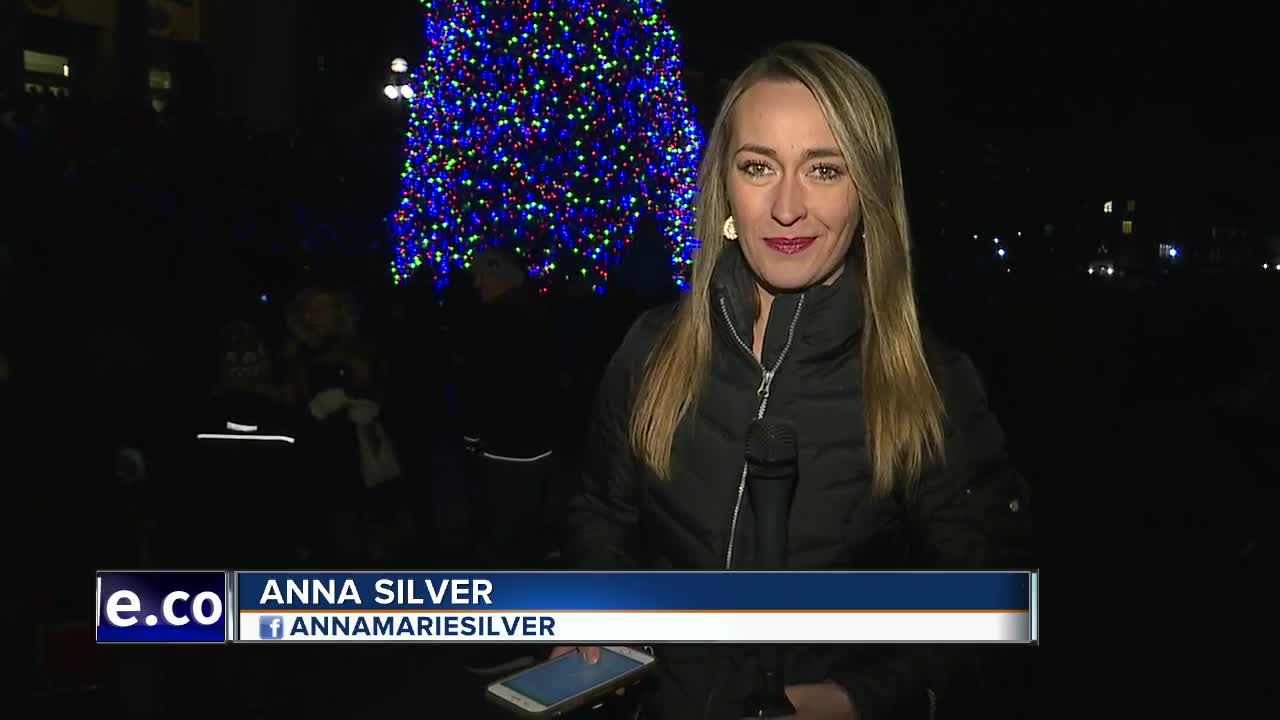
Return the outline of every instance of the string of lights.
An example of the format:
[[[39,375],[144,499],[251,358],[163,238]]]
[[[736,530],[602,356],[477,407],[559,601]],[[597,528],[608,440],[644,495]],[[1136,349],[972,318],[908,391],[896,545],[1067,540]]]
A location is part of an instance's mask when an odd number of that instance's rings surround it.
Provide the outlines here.
[[[597,292],[604,292],[610,271],[639,232],[659,232],[671,250],[673,279],[682,289],[696,243],[693,232],[696,168],[703,140],[684,92],[679,44],[659,0],[423,0],[426,46],[421,64],[412,72],[401,201],[389,220],[399,241],[390,269],[397,283],[424,269],[443,285],[451,270],[468,266],[478,251],[491,244],[509,247],[527,260],[531,277],[541,288],[568,279],[586,279]]]

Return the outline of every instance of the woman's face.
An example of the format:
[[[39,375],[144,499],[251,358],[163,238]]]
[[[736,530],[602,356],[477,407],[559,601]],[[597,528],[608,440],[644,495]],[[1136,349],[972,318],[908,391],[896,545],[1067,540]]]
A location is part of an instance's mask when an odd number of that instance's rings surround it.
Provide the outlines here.
[[[727,189],[741,249],[763,289],[770,292],[798,290],[834,280],[842,269],[860,218],[858,194],[829,125],[812,93],[799,82],[765,81],[750,87],[736,102]]]
[[[309,300],[305,307],[303,314],[303,323],[311,337],[317,342],[326,341],[332,338],[338,333],[340,313],[338,299],[332,295],[325,293],[318,293]]]

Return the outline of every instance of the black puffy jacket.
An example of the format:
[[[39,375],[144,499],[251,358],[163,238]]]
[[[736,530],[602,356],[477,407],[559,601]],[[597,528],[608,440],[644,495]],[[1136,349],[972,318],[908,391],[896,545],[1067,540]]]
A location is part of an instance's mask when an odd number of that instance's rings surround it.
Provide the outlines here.
[[[491,303],[480,305],[467,329],[467,353],[462,379],[462,415],[465,435],[477,442],[479,450],[496,455],[513,458],[532,458],[555,448],[558,438],[554,412],[547,410],[556,407],[559,365],[553,342],[554,330],[542,301],[520,289],[509,292]]]
[[[751,355],[755,286],[740,252],[729,250],[717,267],[712,295],[715,336],[712,364],[701,399],[679,428],[673,444],[671,479],[662,483],[639,461],[627,442],[627,422],[646,359],[673,315],[673,305],[647,312],[634,324],[605,373],[586,444],[583,487],[571,504],[569,558],[581,569],[715,570],[751,568],[753,519],[741,482],[747,428],[768,396],[765,413],[793,420],[800,441],[799,482],[792,509],[787,565],[792,569],[1025,569],[1031,546],[1027,489],[1005,455],[1002,431],[989,410],[976,370],[965,356],[927,339],[926,352],[947,411],[945,467],[927,470],[911,497],[873,498],[863,416],[860,347],[862,303],[856,272],[846,272],[834,284],[774,299],[760,363]],[[788,647],[785,679],[792,684],[833,681],[850,691],[862,719],[956,717],[989,683],[992,648],[976,646],[826,646]],[[736,718],[757,675],[752,654],[737,646],[659,646],[656,684],[645,704],[645,718]],[[775,372],[767,393],[761,393],[763,365]]]

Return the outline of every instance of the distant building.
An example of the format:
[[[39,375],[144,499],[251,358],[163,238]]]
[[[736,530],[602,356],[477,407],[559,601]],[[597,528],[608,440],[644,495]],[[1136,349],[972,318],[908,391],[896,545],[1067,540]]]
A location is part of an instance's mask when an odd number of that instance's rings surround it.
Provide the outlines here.
[[[1086,212],[1086,220],[1080,225],[1086,240],[1093,245],[1093,258],[1114,262],[1119,270],[1137,273],[1160,273],[1178,265],[1204,272],[1238,272],[1250,270],[1267,258],[1275,257],[1277,248],[1267,249],[1265,235],[1210,208],[1180,208],[1154,198],[1138,198],[1136,192],[1123,192],[1095,202]]]
[[[1159,273],[1175,265],[1186,263],[1198,246],[1188,220],[1177,212],[1176,208],[1167,207],[1155,198],[1130,190],[1117,192],[1091,204],[1084,224],[1087,234],[1086,239],[1095,246],[1094,257],[1115,262],[1118,271],[1141,273]]]
[[[1087,224],[1092,234],[1091,238],[1098,247],[1098,254],[1110,256],[1129,266],[1145,264],[1148,259],[1143,242],[1146,229],[1145,223],[1139,223],[1138,202],[1132,193],[1120,193],[1115,196],[1104,199],[1092,211],[1090,220]]]
[[[171,97],[180,68],[199,57],[193,50],[206,40],[204,29],[208,8],[214,4],[198,0],[19,0],[0,21],[13,27],[4,35],[6,67],[3,77],[20,80],[20,90],[28,93],[125,99],[149,102],[156,110],[164,110]]]
[[[1233,272],[1252,271],[1260,259],[1266,258],[1269,254],[1264,237],[1258,233],[1234,223],[1215,223],[1193,228],[1195,246],[1197,251],[1194,256],[1196,262],[1207,270]]]
[[[421,44],[421,13],[414,0],[391,0],[376,4],[376,12],[354,0],[313,3],[294,0],[18,0],[0,5],[0,91],[144,102],[163,112],[179,99],[223,117],[243,119],[252,130],[285,131],[323,126],[351,128],[353,114],[385,111],[382,93],[388,64],[394,56],[414,58]]]

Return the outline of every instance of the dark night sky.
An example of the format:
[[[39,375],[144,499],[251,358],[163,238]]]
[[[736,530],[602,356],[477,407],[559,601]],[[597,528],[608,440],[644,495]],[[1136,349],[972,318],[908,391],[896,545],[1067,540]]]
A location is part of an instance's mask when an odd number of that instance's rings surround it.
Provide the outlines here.
[[[1179,10],[1170,3],[1141,3],[933,2],[834,0],[667,0],[665,6],[682,44],[686,66],[730,78],[756,53],[783,39],[811,39],[838,45],[869,66],[881,79],[893,105],[908,162],[927,169],[939,150],[980,155],[985,145],[1018,146],[1038,174],[1033,183],[1047,193],[1060,193],[1061,186],[1097,181],[1096,191],[1124,186],[1158,188],[1177,204],[1210,204],[1280,220],[1271,197],[1278,191],[1274,169],[1280,165],[1280,85],[1274,78],[1280,66],[1263,3],[1251,8],[1242,0],[1189,3]],[[395,0],[394,37],[410,56],[421,39],[417,0]],[[963,158],[958,163],[961,175],[975,171]]]
[[[1274,218],[1275,169],[1280,160],[1280,87],[1274,75],[1280,69],[1264,7],[1229,2],[1195,3],[1175,10],[1170,3],[1118,3],[1090,8],[1080,3],[986,2],[945,3],[861,2],[855,0],[669,0],[667,6],[689,65],[731,77],[754,53],[785,39],[811,39],[838,45],[870,67],[880,78],[893,104],[907,159],[927,168],[940,143],[946,150],[1017,143],[1037,175],[1027,182],[1046,194],[1062,193],[1062,187],[1097,182],[1094,188],[1078,188],[1081,196],[1124,186],[1155,191],[1174,204],[1212,206],[1230,215]]]
[[[882,79],[903,125],[1001,127],[1074,126],[1087,117],[1116,128],[1131,124],[1143,129],[1165,122],[1252,132],[1272,131],[1280,89],[1275,77],[1280,61],[1274,50],[1274,30],[1263,3],[1250,8],[1245,0],[1189,3],[1179,10],[1170,3],[1119,2],[1106,4],[971,1],[967,2],[930,2],[835,0],[666,0],[667,12],[676,27],[688,66],[731,77],[753,55],[776,41],[808,38],[838,45],[869,66]],[[395,0],[384,7],[385,37],[412,53],[421,36],[417,0]]]
[[[1117,3],[1093,9],[1080,4],[970,2],[956,3],[858,2],[854,0],[752,0],[730,3],[713,0],[669,0],[669,12],[681,33],[687,59],[696,66],[716,66],[729,75],[756,51],[783,39],[815,39],[839,45],[871,67],[881,78],[901,113],[951,116],[958,122],[1009,125],[1057,123],[1066,116],[1100,105],[1118,114],[1117,121],[1150,122],[1150,114],[1180,114],[1211,125],[1250,127],[1272,124],[1266,106],[1278,100],[1274,75],[1280,64],[1273,54],[1261,4],[1250,10],[1229,8],[1231,3],[1194,3],[1175,10],[1170,3]]]

